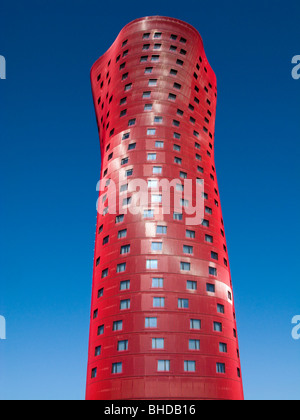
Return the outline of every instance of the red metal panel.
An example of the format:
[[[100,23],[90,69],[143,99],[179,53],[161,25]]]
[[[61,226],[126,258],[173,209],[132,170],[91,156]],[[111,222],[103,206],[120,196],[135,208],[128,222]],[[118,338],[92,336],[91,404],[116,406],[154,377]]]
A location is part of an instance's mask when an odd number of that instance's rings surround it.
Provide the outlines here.
[[[140,214],[126,214],[121,222],[116,224],[116,214],[98,215],[95,254],[86,399],[110,400],[115,399],[188,399],[192,400],[211,399],[243,399],[243,391],[235,315],[232,287],[214,159],[214,136],[217,94],[216,77],[207,60],[200,35],[193,27],[176,19],[160,17],[149,17],[132,22],[124,28],[112,46],[94,65],[91,71],[92,88],[100,138],[102,161],[101,179],[116,185],[117,200],[121,196],[120,187],[129,181],[124,172],[133,168],[131,179],[180,179],[180,171],[186,172],[189,179],[204,178],[205,204],[213,213],[204,215],[210,225],[187,226],[185,213],[182,221],[173,220],[173,207],[170,215],[159,215],[146,219]],[[100,195],[100,201],[109,200],[115,191],[109,186]],[[164,338],[164,349],[151,349],[154,338]],[[158,360],[169,360],[169,370],[165,372],[158,371]],[[157,317],[157,327],[146,329],[145,318]],[[165,298],[164,308],[153,307],[153,298]],[[152,287],[153,277],[165,279],[162,288]],[[157,269],[148,270],[145,263],[150,259],[157,259]],[[151,251],[152,241],[164,243],[162,251]],[[195,371],[185,372],[185,361],[195,361]],[[178,309],[178,299],[189,299],[189,308]],[[189,340],[200,340],[200,349],[190,350]],[[188,272],[181,271],[180,262],[189,262],[192,269]],[[191,329],[191,320],[201,320],[201,329]],[[167,226],[167,234],[157,234],[156,225]],[[120,302],[130,298],[130,309],[121,309]],[[127,350],[119,352],[118,341],[127,341]],[[187,290],[187,281],[197,282],[197,290]],[[183,253],[183,245],[193,246],[191,256]],[[126,272],[117,273],[117,265],[126,262]],[[120,254],[121,246],[130,245],[130,254]],[[114,363],[122,363],[120,373],[112,373]],[[163,167],[161,175],[153,175],[153,166]],[[186,228],[195,231],[195,238],[186,238]],[[129,289],[119,290],[122,281],[130,281]],[[217,276],[209,275],[208,267],[217,267]],[[122,330],[113,330],[115,321],[122,321]],[[222,332],[214,331],[214,322],[222,323]],[[128,231],[125,238],[118,238],[119,231],[124,229]],[[207,292],[207,283],[215,285],[215,292]],[[217,373],[217,363],[225,367],[225,373]],[[156,128],[155,136],[146,135],[149,128]],[[153,162],[147,159],[148,153],[157,153]],[[164,141],[163,148],[157,149],[155,141]],[[227,352],[220,352],[220,343],[227,345]],[[163,122],[154,123],[154,116],[163,117]],[[157,79],[156,86],[149,86],[149,79]],[[206,242],[205,234],[213,237],[213,243]],[[136,120],[134,127],[127,126],[131,118]],[[181,166],[174,162],[175,156],[182,159]],[[145,110],[145,104],[152,104],[152,111]],[[95,349],[101,345],[101,354],[96,356]],[[143,92],[151,92],[150,98],[143,98]],[[136,143],[135,149],[128,151],[128,145]],[[218,253],[218,260],[212,259],[212,252]],[[218,305],[222,305],[225,311],[218,312]],[[174,145],[181,146],[180,151],[174,151]],[[103,326],[102,334],[98,335],[99,326]],[[174,139],[174,133],[180,134],[180,139]],[[102,277],[103,271],[108,269],[107,275]],[[109,236],[108,243],[102,240]],[[122,165],[123,158],[129,159]],[[162,44],[157,50],[155,44]],[[197,169],[201,166],[203,174]],[[126,115],[120,115],[126,109]],[[128,133],[128,138],[122,139]]]

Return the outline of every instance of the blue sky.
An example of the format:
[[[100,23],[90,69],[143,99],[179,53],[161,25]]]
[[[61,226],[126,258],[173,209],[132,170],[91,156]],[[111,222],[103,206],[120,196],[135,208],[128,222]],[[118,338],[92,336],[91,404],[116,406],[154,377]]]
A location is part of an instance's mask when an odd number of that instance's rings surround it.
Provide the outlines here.
[[[0,249],[0,312],[7,320],[7,341],[0,341],[0,399],[84,399],[93,255],[96,215],[96,183],[99,177],[100,161],[97,131],[90,88],[89,71],[93,63],[112,43],[123,26],[133,19],[148,15],[167,15],[187,21],[198,29],[203,38],[208,58],[218,77],[218,104],[216,130],[216,160],[234,285],[245,393],[247,399],[300,399],[300,342],[291,339],[291,318],[300,313],[300,285],[297,267],[299,260],[299,223],[300,81],[291,79],[292,57],[300,54],[299,0],[206,1],[200,0],[142,2],[133,0],[104,2],[92,0],[17,1],[2,2],[0,6],[0,53],[7,59],[7,81],[0,80],[0,116],[1,138],[0,173],[1,178],[0,219],[1,226]]]

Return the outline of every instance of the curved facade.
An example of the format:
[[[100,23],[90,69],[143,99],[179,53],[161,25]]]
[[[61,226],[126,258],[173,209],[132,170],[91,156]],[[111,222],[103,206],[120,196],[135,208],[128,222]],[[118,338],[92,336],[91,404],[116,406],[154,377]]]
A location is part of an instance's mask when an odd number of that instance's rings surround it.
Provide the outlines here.
[[[111,400],[160,400],[243,399],[243,392],[232,285],[214,159],[214,135],[217,94],[216,77],[207,60],[201,37],[193,27],[176,19],[160,17],[150,17],[134,21],[124,28],[112,46],[94,65],[91,71],[92,88],[100,138],[102,160],[101,181],[95,252],[86,399]],[[180,190],[188,178],[204,186],[203,201],[204,219],[201,224],[189,225],[183,202],[181,212],[171,204],[169,215],[155,210],[160,208],[162,191],[156,183],[162,179],[177,180],[175,189]],[[136,192],[132,186],[132,180],[143,180],[149,187],[149,205],[139,205],[135,200]],[[136,214],[127,210],[130,205],[140,209]],[[117,209],[112,204],[114,194],[117,198]]]

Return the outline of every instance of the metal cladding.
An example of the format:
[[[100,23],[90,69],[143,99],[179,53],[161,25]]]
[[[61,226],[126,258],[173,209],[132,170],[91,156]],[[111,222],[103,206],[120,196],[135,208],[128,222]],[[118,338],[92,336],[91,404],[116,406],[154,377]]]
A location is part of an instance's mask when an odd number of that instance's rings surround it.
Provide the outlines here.
[[[201,37],[193,27],[179,20],[163,17],[147,17],[128,24],[122,31],[112,46],[91,68],[91,82],[100,138],[102,161],[101,177],[102,185],[100,193],[95,252],[86,399],[91,400],[165,400],[244,399],[232,286],[214,158],[214,136],[217,94],[216,77],[206,58]],[[181,213],[173,203],[168,214],[153,211],[161,207],[161,196],[164,192],[156,181],[175,180],[175,189],[182,191],[184,182],[189,179],[204,187],[202,198],[204,216],[198,224],[188,224],[184,199]],[[127,211],[136,194],[131,184],[135,180],[143,181],[152,188],[149,192],[150,203],[146,206],[134,204],[137,213]],[[110,204],[114,194],[121,206],[114,210]]]

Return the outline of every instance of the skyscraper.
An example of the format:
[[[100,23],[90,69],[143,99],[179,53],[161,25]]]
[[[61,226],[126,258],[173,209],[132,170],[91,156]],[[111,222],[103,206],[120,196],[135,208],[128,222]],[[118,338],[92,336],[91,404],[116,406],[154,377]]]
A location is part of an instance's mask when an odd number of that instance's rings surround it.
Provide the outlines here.
[[[201,37],[193,27],[179,20],[163,17],[147,17],[128,24],[122,31],[112,46],[93,66],[91,72],[92,88],[100,139],[102,163],[95,252],[86,399],[164,399],[243,399],[243,390],[233,295],[227,248],[214,160],[214,136],[217,94],[216,77],[206,58]],[[191,204],[184,194],[186,180],[192,180],[195,185],[202,186],[201,204],[203,212],[200,222],[194,223],[188,216],[187,208]],[[169,211],[164,213],[162,204],[166,191],[161,183],[162,179],[173,183]],[[139,185],[146,185],[148,202],[137,200],[138,192],[134,180]],[[176,192],[185,196],[180,199],[181,209],[176,204]],[[196,193],[189,197],[194,204]]]

